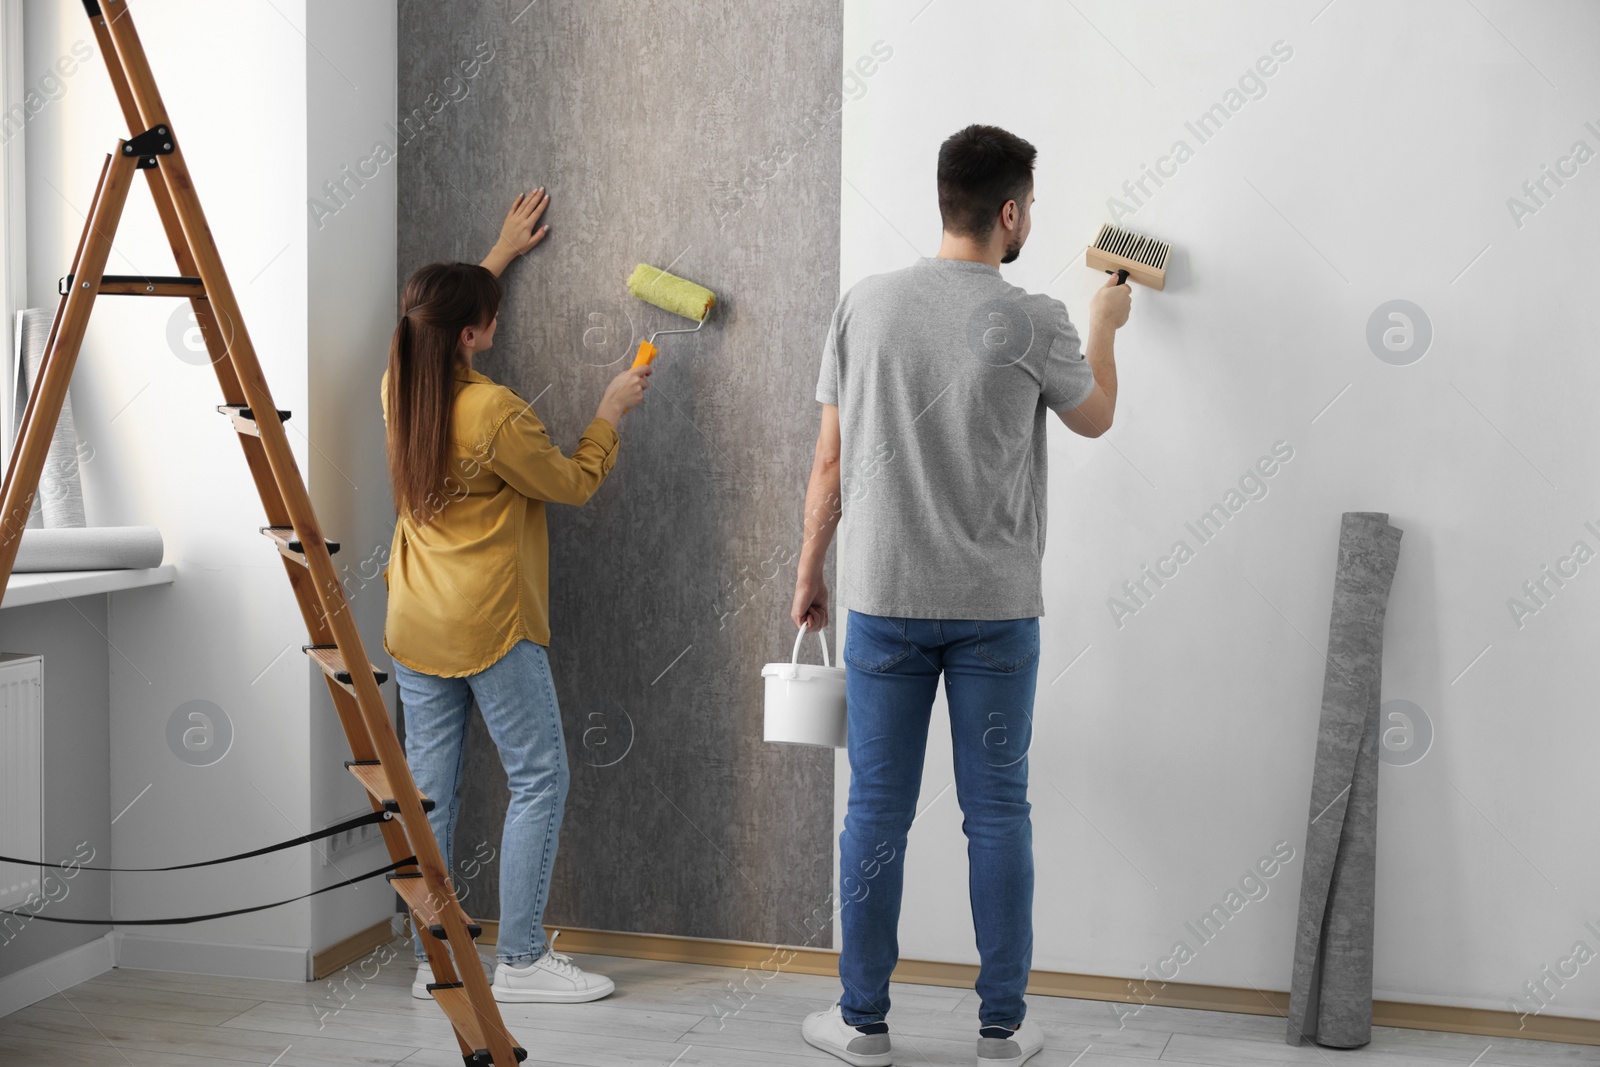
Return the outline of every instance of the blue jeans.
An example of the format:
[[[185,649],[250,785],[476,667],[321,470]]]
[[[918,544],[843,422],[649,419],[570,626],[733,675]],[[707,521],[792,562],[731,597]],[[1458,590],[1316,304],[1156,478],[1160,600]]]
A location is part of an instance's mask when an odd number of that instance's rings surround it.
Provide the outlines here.
[[[454,885],[453,848],[471,700],[475,698],[507,776],[510,795],[499,851],[499,929],[496,953],[498,960],[521,967],[550,951],[542,925],[569,783],[569,772],[556,692],[545,647],[524,638],[487,669],[464,677],[446,678],[415,671],[398,662],[393,663],[402,702],[407,760],[419,790],[436,803],[428,818]],[[416,931],[413,954],[418,962],[425,962],[423,931]]]
[[[844,1020],[854,1026],[883,1020],[890,1006],[889,978],[898,961],[898,936],[907,835],[916,813],[930,718],[940,674],[944,674],[953,747],[954,778],[968,844],[969,896],[981,963],[977,984],[980,1026],[1019,1026],[1025,1014],[1024,994],[1032,962],[1032,903],[1034,880],[1027,773],[1039,648],[1038,618],[972,621],[888,617],[848,611],[844,652],[848,713],[848,755],[851,771],[847,810],[840,839],[841,1007]]]

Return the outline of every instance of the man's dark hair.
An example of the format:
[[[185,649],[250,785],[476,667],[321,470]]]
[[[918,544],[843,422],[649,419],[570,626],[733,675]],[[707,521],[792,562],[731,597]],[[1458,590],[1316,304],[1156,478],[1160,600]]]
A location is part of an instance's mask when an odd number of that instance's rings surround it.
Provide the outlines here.
[[[938,201],[945,231],[982,240],[990,237],[1004,202],[1015,199],[1024,208],[1026,194],[1032,185],[1036,149],[1032,144],[998,127],[973,123],[949,137],[940,146],[937,168]]]

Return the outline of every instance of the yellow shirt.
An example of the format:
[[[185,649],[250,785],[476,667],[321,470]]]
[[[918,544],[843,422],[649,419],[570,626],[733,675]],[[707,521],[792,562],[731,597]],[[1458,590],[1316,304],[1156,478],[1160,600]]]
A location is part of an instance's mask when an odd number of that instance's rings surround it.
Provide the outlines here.
[[[398,516],[388,564],[383,571],[388,597],[383,647],[394,660],[420,672],[447,677],[470,675],[493,665],[522,638],[549,645],[548,546],[545,502],[581,505],[593,495],[615,463],[619,437],[613,424],[598,416],[590,422],[571,458],[561,454],[528,404],[513,390],[470,368],[457,368],[447,479],[426,511],[433,516],[424,526],[408,515]],[[384,417],[387,422],[387,370],[380,386]]]

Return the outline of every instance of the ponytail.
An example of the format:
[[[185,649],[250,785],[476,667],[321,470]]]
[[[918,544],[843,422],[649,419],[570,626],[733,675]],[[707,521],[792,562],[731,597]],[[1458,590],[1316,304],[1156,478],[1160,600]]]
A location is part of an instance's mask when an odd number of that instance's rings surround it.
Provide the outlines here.
[[[446,477],[455,391],[453,383],[460,360],[459,339],[463,328],[488,325],[496,316],[502,291],[494,274],[481,266],[463,263],[435,263],[417,270],[407,282],[401,303],[401,314],[392,336],[388,361],[388,470],[397,511],[424,526],[438,509],[438,491]]]

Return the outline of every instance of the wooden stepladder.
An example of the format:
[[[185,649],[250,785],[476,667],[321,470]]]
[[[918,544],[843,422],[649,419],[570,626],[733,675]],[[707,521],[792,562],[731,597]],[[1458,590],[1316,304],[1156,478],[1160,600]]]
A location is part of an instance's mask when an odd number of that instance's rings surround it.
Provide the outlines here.
[[[131,134],[105,162],[51,329],[36,386],[30,396],[0,494],[0,581],[7,586],[94,302],[99,295],[172,296],[189,298],[226,402],[217,409],[229,416],[263,503],[268,525],[260,528],[279,552],[312,641],[302,648],[322,669],[355,759],[345,763],[367,791],[373,809],[398,815],[379,824],[393,862],[406,862],[388,879],[408,906],[417,929],[430,931],[424,945],[436,979],[428,988],[455,1030],[465,1064],[510,1067],[526,1058],[504,1025],[474,945],[481,928],[467,917],[455,894],[426,814],[435,803],[418,791],[378,687],[387,676],[370,665],[332,561],[338,543],[325,540],[282,426],[291,413],[276,409],[125,0],[83,0]],[[177,277],[106,276],[104,270],[133,178],[143,170],[173,253]]]

